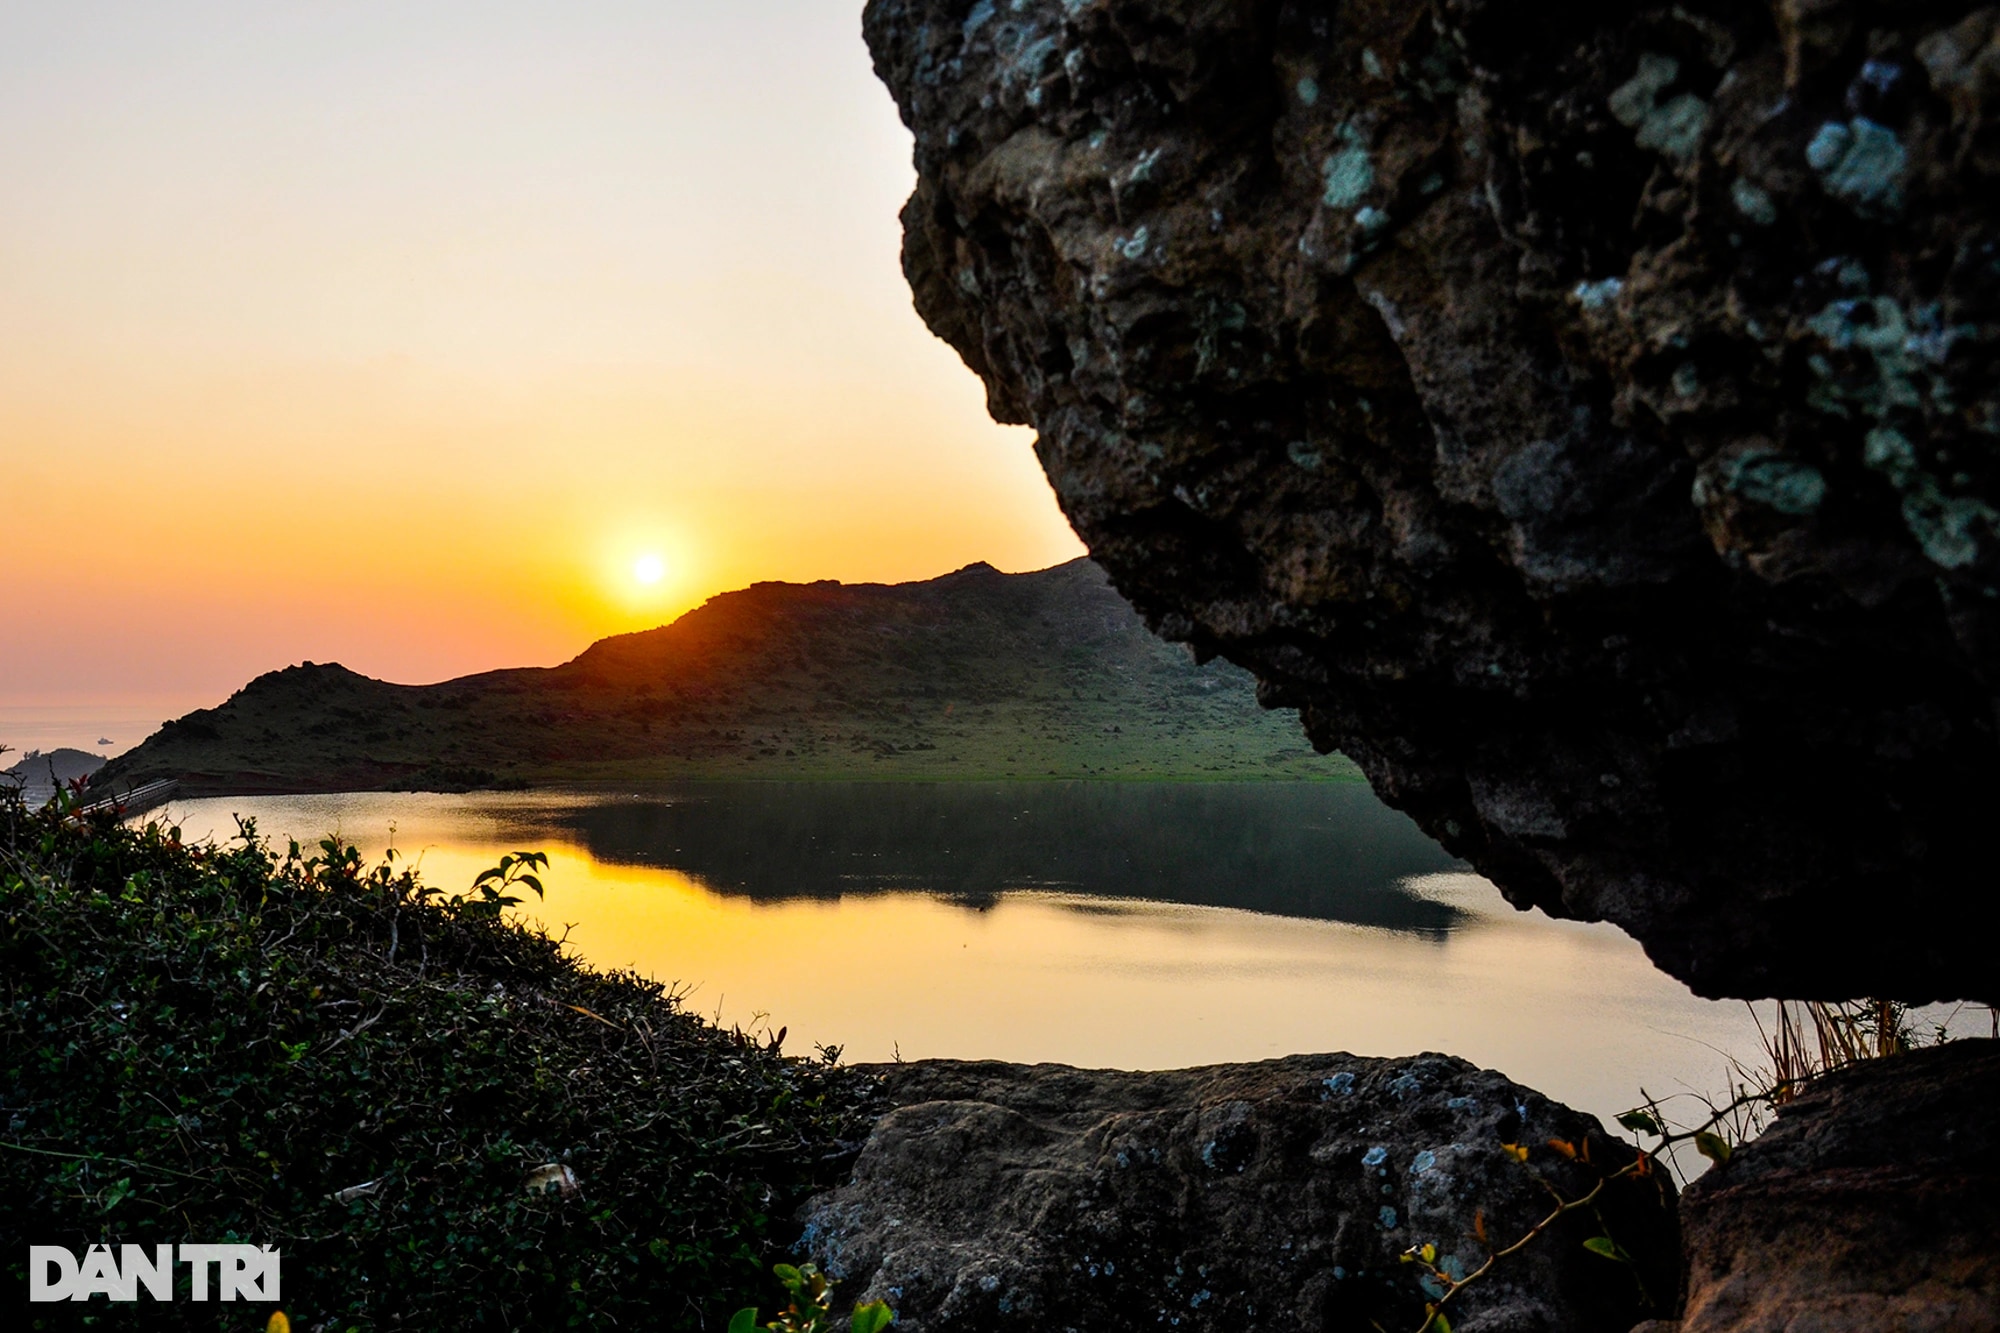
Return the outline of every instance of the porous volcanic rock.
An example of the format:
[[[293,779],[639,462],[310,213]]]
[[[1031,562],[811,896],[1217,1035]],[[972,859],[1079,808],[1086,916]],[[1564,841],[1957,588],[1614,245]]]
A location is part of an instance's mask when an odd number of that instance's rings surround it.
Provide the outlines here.
[[[940,1060],[877,1068],[894,1108],[877,1121],[848,1183],[808,1202],[803,1247],[854,1296],[889,1299],[907,1333],[1085,1330],[1347,1330],[1379,1327],[1412,1333],[1427,1321],[1419,1270],[1398,1260],[1405,1248],[1434,1242],[1446,1270],[1472,1271],[1491,1249],[1519,1238],[1552,1207],[1537,1174],[1574,1197],[1631,1155],[1587,1117],[1459,1059],[1428,1055],[1392,1060],[1306,1055],[1260,1063],[1147,1074]],[[1628,1268],[1582,1248],[1601,1224],[1581,1210],[1463,1290],[1447,1311],[1457,1330],[1626,1330],[1646,1312],[1635,1276],[1671,1310],[1678,1266],[1672,1189],[1659,1177],[1615,1182],[1601,1199],[1604,1224],[1641,1263]],[[1597,1168],[1568,1162],[1543,1144],[1552,1138],[1589,1143]],[[1508,1141],[1533,1145],[1526,1166],[1501,1150]]]
[[[1888,1329],[1973,1333],[2000,1328],[2000,1124],[1992,1110],[2000,1101],[2000,1042],[1963,1041],[1845,1070],[1782,1110],[1774,1127],[1689,1188],[1682,1204],[1688,1271],[1687,1309],[1680,1333],[1766,1333],[1809,1328],[1822,1333],[1865,1333]]]
[[[2000,656],[2000,425],[1993,354],[2000,337],[2000,9],[1842,0],[1518,5],[1489,0],[870,0],[865,35],[914,137],[919,184],[905,212],[905,267],[921,314],[985,381],[996,418],[1029,423],[1063,509],[1117,585],[1163,634],[1251,667],[1269,704],[1299,707],[1312,740],[1355,758],[1383,796],[1495,880],[1517,905],[1621,925],[1702,994],[1993,998],[1996,897],[1985,862],[2000,781],[1994,679]]]

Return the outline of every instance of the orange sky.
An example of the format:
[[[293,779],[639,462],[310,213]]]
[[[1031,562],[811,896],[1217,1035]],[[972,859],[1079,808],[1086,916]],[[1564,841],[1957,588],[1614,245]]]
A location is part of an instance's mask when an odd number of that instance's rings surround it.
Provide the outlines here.
[[[303,4],[73,0],[0,10],[0,499],[15,577],[0,589],[0,707],[143,699],[168,712],[218,700],[258,671],[309,658],[410,682],[570,656],[595,636],[661,622],[714,592],[764,578],[908,579],[983,559],[1018,570],[1079,554],[1020,431],[987,421],[977,380],[915,318],[897,266],[897,211],[910,186],[909,143],[858,39],[859,0],[599,0]],[[631,576],[648,552],[668,568],[650,591]]]

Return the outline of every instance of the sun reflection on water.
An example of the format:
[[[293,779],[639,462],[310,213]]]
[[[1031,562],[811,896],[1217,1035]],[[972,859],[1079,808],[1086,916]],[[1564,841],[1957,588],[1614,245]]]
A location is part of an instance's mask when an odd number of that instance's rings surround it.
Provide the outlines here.
[[[854,1061],[954,1057],[1128,1068],[1165,1068],[1341,1050],[1370,1056],[1441,1050],[1496,1069],[1573,1105],[1607,1115],[1635,1104],[1641,1083],[1656,1094],[1722,1087],[1726,1053],[1754,1056],[1757,1035],[1742,1005],[1701,1000],[1648,964],[1638,946],[1615,929],[1514,912],[1482,878],[1462,872],[1413,877],[1396,888],[1457,906],[1460,924],[1446,930],[1404,930],[1206,906],[1014,888],[972,900],[910,889],[775,900],[719,891],[682,868],[607,862],[563,829],[583,796],[361,794],[330,797],[265,797],[185,802],[174,813],[190,835],[233,832],[232,812],[249,813],[277,844],[336,830],[376,855],[393,820],[396,844],[434,885],[460,887],[504,852],[531,845],[551,853],[547,898],[523,910],[596,966],[635,970],[682,990],[691,1009],[732,1024],[789,1028],[788,1050],[836,1044]]]

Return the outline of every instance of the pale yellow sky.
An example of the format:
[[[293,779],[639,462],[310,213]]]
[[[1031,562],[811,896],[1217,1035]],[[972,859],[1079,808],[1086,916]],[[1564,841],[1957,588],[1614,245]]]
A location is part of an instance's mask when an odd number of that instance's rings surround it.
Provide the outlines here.
[[[897,264],[897,211],[910,186],[909,143],[859,41],[859,0],[731,0],[117,3],[0,2],[0,439],[0,502],[13,574],[0,589],[0,707],[136,698],[210,704],[259,671],[310,658],[406,681],[568,657],[599,635],[661,622],[712,593],[762,578],[892,580],[929,576],[978,559],[1019,570],[1080,554],[1035,464],[1027,432],[990,423],[977,381],[913,314]],[[631,572],[644,554],[663,557],[667,576],[648,589]]]

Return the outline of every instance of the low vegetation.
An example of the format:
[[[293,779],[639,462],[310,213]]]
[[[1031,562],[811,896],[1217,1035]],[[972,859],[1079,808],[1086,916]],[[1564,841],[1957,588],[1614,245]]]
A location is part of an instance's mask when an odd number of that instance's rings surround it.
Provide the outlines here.
[[[771,1040],[703,1023],[658,984],[581,967],[552,939],[509,922],[505,901],[533,889],[534,857],[511,858],[467,894],[447,898],[392,863],[371,867],[338,841],[271,852],[247,825],[229,845],[185,845],[173,827],[132,828],[61,799],[35,812],[0,790],[0,1149],[9,1182],[0,1205],[0,1279],[23,1291],[26,1246],[253,1242],[282,1250],[284,1307],[297,1330],[570,1328],[722,1329],[732,1312],[766,1297],[793,1203],[837,1174],[866,1123],[870,1081],[837,1067],[837,1052],[790,1058]],[[269,1311],[187,1302],[27,1307],[34,1327],[249,1328]],[[801,941],[800,966],[818,965]]]
[[[1949,1023],[1935,1024],[1927,1029],[1917,1023],[1908,1005],[1887,998],[1846,1001],[1775,1001],[1769,1022],[1755,1004],[1750,1007],[1760,1029],[1765,1059],[1760,1069],[1735,1068],[1738,1086],[1763,1092],[1770,1107],[1781,1106],[1806,1090],[1815,1080],[1862,1061],[1887,1057],[1950,1039]],[[2000,1037],[2000,1011],[1988,1011],[1994,1037]]]
[[[774,1265],[774,1273],[790,1298],[788,1306],[767,1323],[758,1324],[758,1310],[752,1306],[735,1312],[726,1333],[758,1333],[759,1329],[774,1333],[833,1333],[837,1320],[833,1283],[812,1263],[795,1266],[784,1264]],[[894,1312],[885,1301],[872,1301],[856,1305],[846,1319],[846,1333],[878,1333],[894,1321]]]

